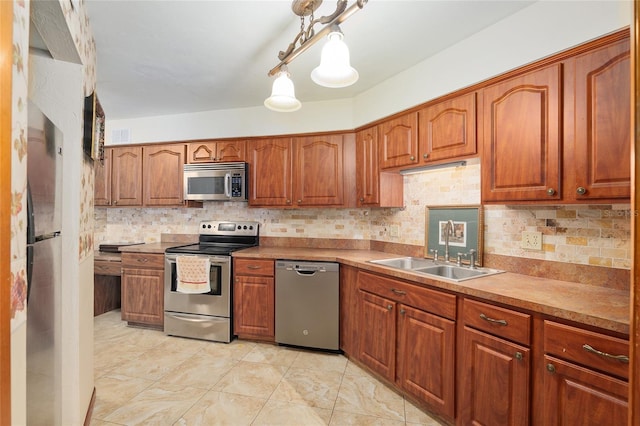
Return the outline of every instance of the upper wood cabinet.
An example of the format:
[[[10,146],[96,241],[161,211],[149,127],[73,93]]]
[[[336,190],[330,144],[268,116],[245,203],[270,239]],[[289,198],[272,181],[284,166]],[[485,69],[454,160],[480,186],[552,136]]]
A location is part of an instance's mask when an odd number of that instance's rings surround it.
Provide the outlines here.
[[[111,172],[111,194],[112,206],[141,206],[143,202],[142,191],[142,146],[129,146],[127,147],[119,147],[109,148],[112,152],[111,157],[112,161]]]
[[[103,162],[94,162],[94,206],[110,206],[112,202],[111,179],[112,156],[113,152],[113,148],[104,148],[104,157]]]
[[[508,201],[559,200],[561,196],[561,175],[562,99],[561,95],[562,79],[562,65],[554,64],[495,84],[484,89],[482,170],[482,198],[483,202]]]
[[[357,202],[358,206],[379,207],[403,207],[403,177],[399,174],[395,172],[381,172],[380,169],[378,153],[378,127],[375,126],[356,133],[356,184]]]
[[[353,205],[355,198],[355,139],[353,134],[300,137],[292,139],[282,138],[250,141],[248,151],[248,161],[250,165],[250,190],[249,205],[256,206],[306,207],[315,206],[327,206],[340,207]]]
[[[477,153],[476,125],[477,109],[477,92],[472,92],[430,106],[419,111],[419,150],[422,164],[443,160],[473,155]]]
[[[274,138],[268,139],[253,140],[248,143],[247,152],[247,161],[249,165],[249,205],[266,207],[273,206],[292,206],[293,191],[292,186],[292,147],[291,138]]]
[[[180,206],[184,205],[183,187],[183,173],[186,144],[162,144],[164,145],[145,146],[143,149],[144,158],[143,159],[144,205],[149,206]]]
[[[577,56],[567,62],[565,97],[565,168],[567,183],[564,196],[566,200],[578,201],[630,199],[631,168],[629,159],[631,151],[630,74],[630,48],[628,38]]]
[[[187,143],[187,163],[191,164],[196,163],[225,162],[232,162],[245,161],[246,140],[229,140],[227,141],[195,141]]]
[[[418,112],[412,112],[407,114],[388,120],[378,125],[379,148],[379,154],[380,168],[384,169],[414,166],[419,164],[418,151]]]

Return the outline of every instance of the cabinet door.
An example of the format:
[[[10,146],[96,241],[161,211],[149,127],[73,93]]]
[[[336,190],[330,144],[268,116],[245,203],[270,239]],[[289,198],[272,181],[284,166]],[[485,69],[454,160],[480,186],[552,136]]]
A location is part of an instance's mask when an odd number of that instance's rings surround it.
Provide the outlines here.
[[[559,200],[561,196],[561,112],[561,92],[562,72],[561,65],[557,64],[494,84],[484,89],[483,104],[482,200],[488,202],[519,201],[546,201]]]
[[[418,113],[414,112],[386,121],[379,125],[378,129],[379,141],[379,153],[380,167],[383,169],[414,165],[418,164]]]
[[[421,161],[426,163],[435,161],[476,154],[476,92],[468,94],[435,104],[419,112],[419,137]]]
[[[160,270],[144,269],[134,269],[124,268],[121,282],[122,310],[122,319],[130,322],[137,323],[162,326],[164,318],[164,271]]]
[[[631,151],[630,72],[630,49],[628,40],[624,40],[611,45],[575,57],[574,89],[575,93],[575,105],[567,105],[567,117],[575,113],[575,123],[567,119],[567,125],[574,123],[567,130],[567,143],[573,146],[573,151],[565,163],[570,177],[566,195],[577,200],[618,199],[630,199],[631,164],[629,160]]]
[[[218,141],[216,149],[216,161],[225,162],[234,162],[245,161],[246,141],[242,140],[238,140],[236,141]]]
[[[291,139],[287,138],[252,140],[248,145],[248,156],[250,181],[249,190],[249,205],[254,206],[291,206],[292,200],[292,152]]]
[[[628,383],[615,378],[545,355],[546,370],[544,376],[544,425],[576,425],[587,426],[618,425],[623,426],[627,425],[628,407]]]
[[[392,301],[361,290],[359,290],[359,296],[360,324],[364,325],[360,331],[359,350],[359,358],[361,362],[388,380],[395,381],[396,365],[395,359],[396,351],[396,303]]]
[[[454,401],[455,373],[454,369],[455,349],[455,322],[400,304],[398,338],[398,379],[400,387],[427,404],[435,411],[451,419],[454,419]]]
[[[141,206],[143,201],[142,192],[142,147],[137,146],[133,147],[113,147],[112,160],[113,160],[111,172],[112,180],[112,200],[114,206]]]
[[[191,142],[187,144],[187,163],[191,164],[198,163],[209,163],[215,161],[216,155],[216,141],[201,141],[199,142]]]
[[[143,164],[144,198],[144,204],[148,206],[180,206],[184,204],[183,188],[184,186],[183,181],[185,150],[185,144],[170,144],[166,145],[151,146],[143,148],[144,157]]]
[[[379,204],[379,172],[378,149],[377,127],[373,127],[356,133],[356,187],[358,203],[359,206],[368,205],[375,205]]]
[[[295,205],[300,206],[340,206],[344,204],[343,161],[343,141],[341,135],[332,135],[328,136],[322,136],[299,138],[294,138],[294,176],[293,183],[295,198]]]
[[[273,277],[255,276],[236,276],[234,283],[234,332],[239,335],[245,335],[273,339],[275,338],[275,290]]]
[[[104,152],[104,159],[102,163],[98,162],[99,161],[94,162],[94,202],[95,206],[110,206],[112,202],[111,189],[111,171],[112,161],[111,159],[113,151],[111,148],[106,148]]]
[[[529,425],[530,349],[478,331],[464,326],[461,384],[458,391],[460,407],[456,424],[463,425],[483,425],[487,426],[514,425]]]
[[[358,340],[360,332],[360,324],[357,282],[358,270],[353,267],[345,265],[340,265],[339,273],[340,275],[340,297],[339,301],[340,305],[340,348],[348,355],[357,357],[358,351]]]

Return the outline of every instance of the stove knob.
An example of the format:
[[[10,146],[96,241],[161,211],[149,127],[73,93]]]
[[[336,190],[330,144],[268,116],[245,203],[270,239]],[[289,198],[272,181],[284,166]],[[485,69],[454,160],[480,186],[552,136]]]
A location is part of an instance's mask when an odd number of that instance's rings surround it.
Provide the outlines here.
[[[244,228],[246,231],[247,227],[245,224],[243,228]]]
[[[206,226],[208,227],[207,228],[211,229],[212,226],[210,224]]]
[[[249,227],[250,230],[253,230],[253,226],[251,224]]]
[[[206,224],[202,224],[202,228],[205,229],[206,228]]]

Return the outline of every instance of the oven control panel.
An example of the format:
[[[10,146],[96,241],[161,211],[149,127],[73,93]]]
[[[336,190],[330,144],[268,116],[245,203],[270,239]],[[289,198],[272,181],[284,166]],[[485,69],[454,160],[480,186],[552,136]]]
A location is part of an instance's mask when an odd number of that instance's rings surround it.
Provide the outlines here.
[[[201,221],[199,228],[199,233],[202,235],[222,235],[245,236],[258,236],[259,222],[249,221]]]

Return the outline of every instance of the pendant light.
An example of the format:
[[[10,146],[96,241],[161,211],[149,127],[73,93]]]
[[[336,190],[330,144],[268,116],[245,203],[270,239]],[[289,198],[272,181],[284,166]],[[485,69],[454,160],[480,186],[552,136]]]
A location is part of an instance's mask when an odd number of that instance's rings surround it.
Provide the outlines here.
[[[317,84],[325,87],[334,88],[338,88],[350,86],[358,80],[359,76],[358,72],[350,65],[350,55],[348,47],[343,39],[343,34],[337,25],[332,25],[331,32],[327,35],[328,40],[322,49],[320,65],[311,72],[311,79]]]
[[[271,96],[264,101],[264,105],[269,109],[280,112],[292,112],[301,108],[301,103],[295,96],[295,89],[286,65],[281,67],[273,83]]]

